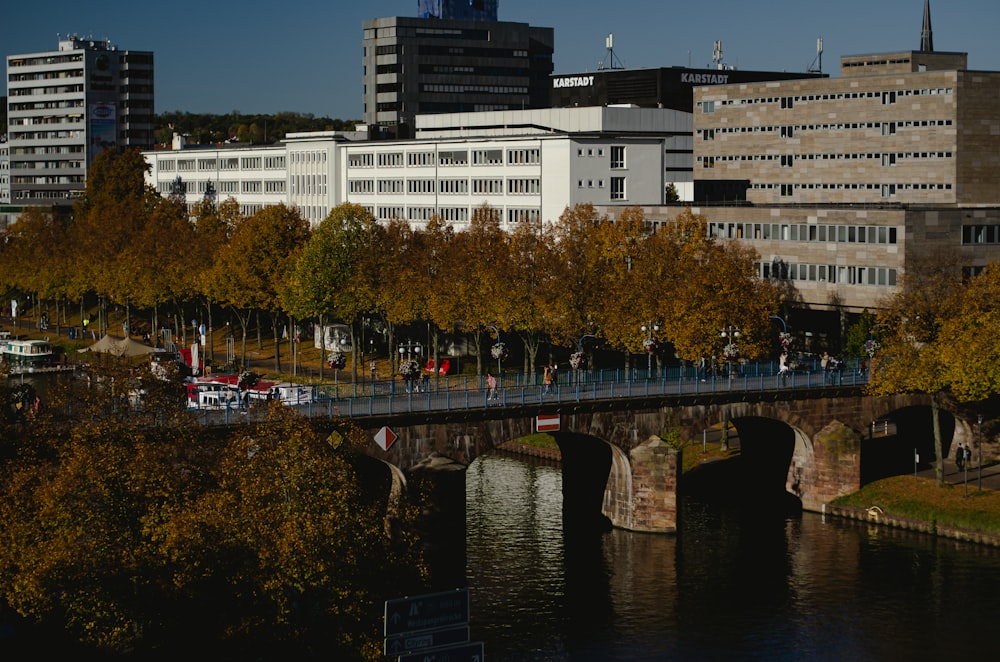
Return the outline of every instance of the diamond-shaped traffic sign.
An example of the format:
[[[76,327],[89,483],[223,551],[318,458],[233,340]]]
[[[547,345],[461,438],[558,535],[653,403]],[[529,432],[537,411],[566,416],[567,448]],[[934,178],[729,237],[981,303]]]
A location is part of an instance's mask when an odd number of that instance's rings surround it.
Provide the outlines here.
[[[382,450],[387,451],[391,447],[398,437],[391,429],[384,425],[375,435],[375,440],[377,444]]]

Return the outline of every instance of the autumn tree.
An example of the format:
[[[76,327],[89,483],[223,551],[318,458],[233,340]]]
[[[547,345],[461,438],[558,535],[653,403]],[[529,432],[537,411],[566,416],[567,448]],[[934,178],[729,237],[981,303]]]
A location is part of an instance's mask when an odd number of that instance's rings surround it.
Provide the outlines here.
[[[935,469],[938,485],[943,484],[943,446],[940,427],[940,409],[943,397],[955,375],[945,363],[942,347],[954,341],[952,337],[942,334],[946,324],[951,331],[959,331],[949,321],[975,319],[963,315],[961,291],[963,287],[955,256],[946,252],[917,258],[910,265],[901,279],[899,292],[884,304],[878,316],[878,341],[881,346],[872,359],[870,390],[877,395],[900,393],[923,393],[931,396],[933,429],[937,461]],[[989,278],[981,282],[988,288]]]
[[[67,240],[74,248],[71,274],[76,283],[74,290],[93,290],[101,299],[101,331],[107,330],[106,304],[110,299],[126,306],[126,325],[128,321],[128,305],[135,297],[139,288],[134,279],[138,259],[133,249],[148,217],[148,211],[157,195],[144,184],[144,174],[149,168],[138,148],[132,148],[121,153],[105,150],[98,155],[88,170],[86,190],[74,206],[74,220]]]
[[[555,295],[551,315],[551,334],[553,342],[570,346],[585,333],[602,336],[603,332],[595,315],[599,308],[600,295],[604,275],[601,269],[605,264],[596,235],[599,226],[608,219],[599,215],[591,204],[579,204],[565,210],[551,228],[552,240],[558,255],[554,285]]]
[[[510,268],[495,275],[509,299],[509,317],[503,322],[504,326],[518,334],[525,348],[524,369],[529,374],[535,374],[536,360],[543,342],[549,338],[551,331],[552,311],[556,308],[558,292],[557,283],[557,264],[558,254],[550,233],[531,223],[520,223],[512,230],[510,238]]]
[[[387,529],[389,478],[373,479],[353,451],[368,441],[367,434],[343,420],[332,434],[316,434],[307,420],[275,404],[266,424],[211,436],[188,421],[182,405],[156,402],[157,426],[141,416],[108,416],[111,390],[67,389],[14,437],[0,438],[0,587],[4,599],[21,616],[65,631],[107,657],[127,651],[139,656],[186,650],[196,641],[204,654],[276,655],[336,659],[381,659],[381,614],[385,596],[419,589],[425,574],[412,524],[417,509],[401,501],[392,511],[399,526]]]
[[[497,325],[508,319],[511,306],[510,292],[503,288],[502,280],[496,276],[509,268],[509,235],[500,227],[498,210],[485,206],[475,209],[468,228],[454,235],[447,260],[441,264],[443,270],[438,287],[446,289],[453,304],[454,318],[462,321],[466,332],[470,334],[477,359],[477,372],[481,374],[484,344],[494,334],[487,328],[491,326],[502,332]]]
[[[246,363],[246,340],[251,317],[257,311],[271,312],[272,330],[276,366],[280,366],[278,314],[284,309],[286,288],[285,280],[291,277],[292,269],[310,234],[308,221],[302,218],[297,209],[278,205],[264,208],[240,223],[235,229],[228,244],[223,246],[211,270],[211,278],[207,280],[207,292],[212,299],[230,308],[239,321],[242,333],[240,364]]]
[[[955,398],[961,402],[985,401],[1000,393],[1000,348],[994,334],[984,331],[997,328],[994,324],[1000,320],[1000,264],[993,262],[982,274],[971,279],[955,293],[959,300],[951,308],[951,314],[942,320],[937,351],[940,357],[944,379]]]
[[[194,243],[187,248],[185,260],[189,265],[194,282],[194,287],[204,304],[208,329],[208,358],[214,358],[213,307],[215,303],[208,294],[211,290],[209,280],[216,256],[220,254],[223,246],[227,244],[235,229],[244,220],[239,204],[234,198],[229,197],[217,205],[210,199],[204,199],[194,204],[191,212],[195,234]]]
[[[286,304],[300,317],[318,317],[323,339],[321,346],[321,375],[326,352],[324,327],[326,319],[334,317],[352,324],[361,311],[371,309],[377,296],[378,278],[374,267],[363,258],[379,244],[384,231],[364,207],[350,203],[345,203],[333,209],[312,234],[293,266],[291,287],[285,293]]]

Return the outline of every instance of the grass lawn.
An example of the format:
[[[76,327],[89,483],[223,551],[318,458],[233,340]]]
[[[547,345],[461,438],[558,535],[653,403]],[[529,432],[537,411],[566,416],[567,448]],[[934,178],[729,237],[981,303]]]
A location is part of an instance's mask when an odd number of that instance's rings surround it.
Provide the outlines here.
[[[954,527],[994,535],[1000,535],[1000,491],[980,491],[970,485],[967,498],[965,486],[948,484],[937,486],[935,480],[907,475],[887,478],[867,485],[857,492],[834,500],[835,505],[859,508],[879,507],[888,515],[936,523],[941,526]]]

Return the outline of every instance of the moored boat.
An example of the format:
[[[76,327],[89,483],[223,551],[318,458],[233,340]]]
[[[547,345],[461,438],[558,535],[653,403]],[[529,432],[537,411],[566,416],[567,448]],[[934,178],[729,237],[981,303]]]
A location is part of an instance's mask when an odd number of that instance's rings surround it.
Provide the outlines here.
[[[0,357],[16,372],[29,372],[33,370],[50,367],[53,362],[54,353],[51,343],[47,340],[8,339],[0,341]]]
[[[259,380],[252,386],[241,392],[239,388],[239,374],[215,374],[190,379],[186,382],[189,409],[217,409],[236,408],[250,404],[275,400],[287,405],[297,405],[309,403],[313,400],[313,392],[311,387],[293,383]]]

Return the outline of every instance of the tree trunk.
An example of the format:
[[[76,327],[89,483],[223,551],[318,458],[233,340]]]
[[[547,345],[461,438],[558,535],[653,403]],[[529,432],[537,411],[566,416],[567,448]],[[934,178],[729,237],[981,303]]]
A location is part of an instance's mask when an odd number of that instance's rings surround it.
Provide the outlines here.
[[[272,328],[274,343],[274,351],[275,371],[280,373],[281,369],[280,354],[280,339],[278,327],[279,321],[277,315],[272,318]]]
[[[943,452],[940,426],[939,403],[939,394],[936,393],[931,396],[931,401],[932,423],[936,458],[935,465],[935,474],[937,487],[943,486]]]
[[[319,333],[321,350],[320,355],[319,380],[322,381],[324,376],[324,368],[326,361],[326,341],[324,324],[325,322],[325,318],[323,314],[320,314],[319,319]]]

